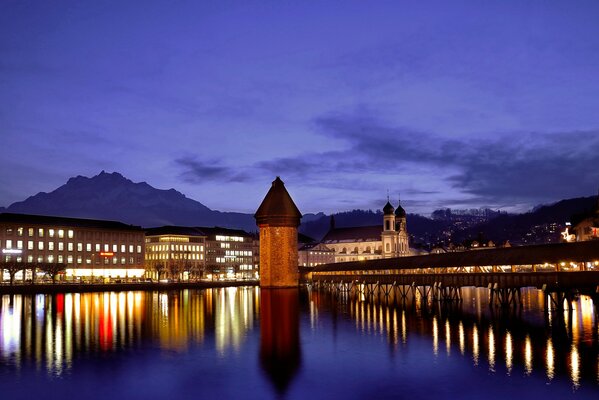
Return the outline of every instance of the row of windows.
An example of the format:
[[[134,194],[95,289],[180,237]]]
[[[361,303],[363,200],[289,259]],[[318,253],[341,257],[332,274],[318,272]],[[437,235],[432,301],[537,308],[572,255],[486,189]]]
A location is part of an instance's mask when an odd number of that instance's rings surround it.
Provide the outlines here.
[[[196,252],[200,251],[204,251],[204,245],[176,245],[170,244],[172,245],[148,245],[148,251],[155,251],[159,252],[166,251],[196,251]]]
[[[45,257],[41,256],[35,257],[31,255],[26,257],[27,263],[33,263],[34,261],[38,263],[63,263],[72,264],[75,259],[77,264],[83,264],[83,257],[77,256],[76,258],[71,255],[65,257],[62,255],[48,255]],[[12,262],[13,260],[19,263],[23,262],[24,258],[20,256],[15,257],[8,255],[4,257],[4,262]],[[104,258],[103,264],[107,265],[110,264],[112,258],[112,264],[119,264],[119,258],[115,257],[110,258]],[[120,264],[127,264],[127,257],[120,257]],[[135,264],[135,257],[128,257],[128,264]],[[89,258],[85,258],[85,264],[92,264],[92,260]],[[141,258],[137,256],[137,263],[141,265]],[[100,260],[96,258],[95,264],[100,264]]]
[[[243,237],[230,236],[226,236],[216,235],[216,241],[226,241],[241,242],[245,241]]]
[[[204,254],[183,254],[171,253],[169,254],[147,254],[146,257],[147,260],[165,260],[169,259],[182,260],[204,260]]]
[[[33,227],[26,228],[20,227],[16,228],[10,227],[5,227],[5,234],[11,236],[15,234],[18,237],[28,236],[29,237],[33,237],[37,234],[38,238],[48,237],[67,238],[71,239],[75,238],[75,232],[71,229],[41,228],[31,228]],[[108,240],[112,237],[113,241],[119,239],[124,240],[127,238],[131,241],[138,235],[140,240],[143,235],[142,233],[137,234],[131,233],[122,233],[91,231],[81,232],[83,231],[77,231],[77,238],[83,238],[84,234],[90,240],[94,235],[96,239],[104,238],[104,240]]]
[[[47,229],[48,237],[52,238],[56,236],[59,238],[65,238],[65,230],[61,229]],[[13,235],[15,232],[17,236],[22,237],[24,234],[25,230],[22,226],[15,229],[12,227],[7,227],[5,231],[6,235]],[[34,228],[27,228],[27,236],[32,237],[34,236],[35,230]],[[45,228],[38,228],[37,232],[39,237],[44,237],[45,233]],[[67,230],[67,238],[74,238],[74,230]]]
[[[226,256],[252,256],[252,251],[246,251],[230,250],[226,250],[225,253]]]
[[[66,242],[50,242],[38,241],[36,247],[34,241],[27,241],[27,250],[34,250],[37,246],[37,250],[44,250],[46,249],[52,251],[56,248],[60,251],[64,251],[66,243],[66,251],[74,251],[75,243],[71,242],[65,243]],[[107,252],[111,251],[111,247],[108,243],[103,245],[96,243],[94,247],[91,243],[85,243],[85,251],[91,252],[93,247],[98,252],[103,251]],[[142,253],[142,246],[140,245],[135,246],[131,244],[130,245],[120,244],[120,253],[134,253],[134,249],[138,253]],[[9,239],[10,240],[5,240],[5,249],[13,249],[13,243],[18,250],[22,250],[25,242],[21,240],[14,241]],[[79,252],[83,251],[84,244],[79,242],[80,243],[76,243],[76,247]],[[112,252],[119,252],[119,245],[113,243],[112,248]],[[0,242],[0,248],[2,243]]]

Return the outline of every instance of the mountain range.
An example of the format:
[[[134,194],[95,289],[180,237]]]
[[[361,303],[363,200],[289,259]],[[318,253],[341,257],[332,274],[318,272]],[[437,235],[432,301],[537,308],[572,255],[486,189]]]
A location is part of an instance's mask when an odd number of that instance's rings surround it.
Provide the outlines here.
[[[14,203],[5,208],[0,207],[0,212],[4,212],[115,220],[144,227],[152,227],[168,225],[197,226],[218,226],[241,229],[251,232],[258,231],[252,214],[213,210],[173,189],[164,190],[155,188],[145,182],[135,183],[117,172],[109,173],[103,172],[90,178],[82,176],[72,177],[63,185],[49,193],[41,192],[22,201]],[[407,214],[408,229],[413,242],[429,244],[451,240],[458,241],[482,237],[496,241],[510,240],[520,242],[554,241],[559,235],[558,229],[567,221],[574,220],[591,211],[596,203],[596,196],[561,201],[552,205],[539,206],[527,213],[512,215],[502,213],[475,226],[458,226],[451,221],[428,218],[417,214]],[[340,227],[383,224],[381,211],[354,210],[335,214],[335,226]],[[320,213],[303,215],[300,232],[318,240],[324,236],[330,227],[330,216]]]

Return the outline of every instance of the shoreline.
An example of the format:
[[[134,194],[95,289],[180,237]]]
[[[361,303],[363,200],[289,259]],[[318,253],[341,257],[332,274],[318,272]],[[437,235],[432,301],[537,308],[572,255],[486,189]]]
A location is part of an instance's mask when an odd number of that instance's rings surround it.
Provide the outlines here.
[[[199,289],[250,286],[259,286],[259,281],[255,280],[249,280],[247,281],[212,281],[190,282],[176,282],[166,283],[152,282],[130,283],[83,284],[67,284],[63,283],[49,284],[34,284],[0,285],[0,295],[9,294],[43,294],[66,293],[99,292],[108,292],[160,290]]]

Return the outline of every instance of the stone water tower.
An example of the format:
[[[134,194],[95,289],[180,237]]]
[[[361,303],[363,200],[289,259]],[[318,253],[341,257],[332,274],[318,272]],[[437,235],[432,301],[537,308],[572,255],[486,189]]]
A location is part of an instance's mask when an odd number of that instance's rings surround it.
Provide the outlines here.
[[[298,235],[297,230],[302,216],[286,189],[282,180],[278,176],[272,183],[271,187],[254,216],[260,231],[260,287],[265,288],[289,288],[298,286]]]

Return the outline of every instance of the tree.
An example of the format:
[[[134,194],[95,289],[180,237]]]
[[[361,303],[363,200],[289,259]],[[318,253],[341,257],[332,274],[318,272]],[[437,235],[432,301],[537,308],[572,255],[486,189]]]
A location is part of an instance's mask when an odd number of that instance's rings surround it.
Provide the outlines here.
[[[53,285],[56,281],[56,279],[59,274],[63,273],[66,269],[66,264],[62,263],[41,263],[43,264],[38,264],[38,269],[45,272],[45,273],[51,277]]]

